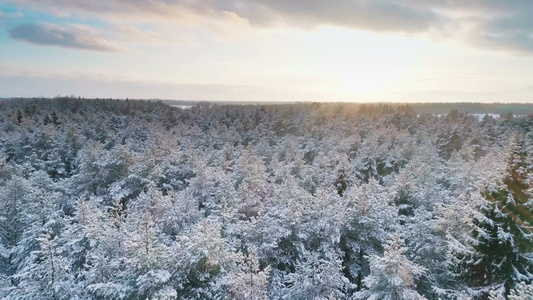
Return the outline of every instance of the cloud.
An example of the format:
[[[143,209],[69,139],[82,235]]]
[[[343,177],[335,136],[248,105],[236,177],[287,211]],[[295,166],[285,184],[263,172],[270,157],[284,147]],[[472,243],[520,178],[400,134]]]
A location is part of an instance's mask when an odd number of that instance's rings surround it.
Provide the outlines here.
[[[351,95],[341,98],[324,93],[308,92],[262,85],[228,84],[194,84],[143,79],[121,74],[117,75],[56,71],[49,71],[42,69],[12,65],[0,65],[0,98],[9,97],[53,97],[57,95],[74,95],[89,98],[169,99],[186,100],[229,101],[321,101],[330,99],[343,100],[354,100],[355,98]]]
[[[526,54],[533,54],[533,1],[525,0],[506,1],[492,0],[475,0],[471,1],[447,1],[445,6],[440,6],[450,13],[456,15],[455,22],[464,28],[466,33],[461,38],[468,44],[476,48],[497,51],[502,51]]]
[[[9,32],[9,36],[13,39],[24,41],[32,44],[57,46],[59,47],[79,49],[108,52],[122,52],[123,50],[97,35],[97,31],[85,26],[64,26],[62,27],[50,24],[23,23],[12,28]]]
[[[0,98],[9,97],[53,97],[57,95],[75,95],[90,98],[173,99],[181,100],[234,101],[366,101],[381,102],[385,101],[406,102],[531,102],[531,94],[533,87],[528,83],[521,85],[492,89],[486,89],[479,87],[473,90],[456,87],[440,89],[410,90],[395,90],[382,94],[371,96],[363,96],[347,93],[299,91],[295,89],[279,89],[268,86],[254,85],[224,84],[189,84],[149,80],[121,75],[106,75],[102,74],[53,72],[40,69],[20,67],[15,65],[0,65]],[[447,78],[436,78],[441,81]]]
[[[34,73],[30,70],[22,70],[14,74],[9,70],[3,71],[0,65],[0,98],[7,97],[53,97],[57,95],[76,95],[88,98],[116,98],[149,99],[157,98],[162,99],[199,100],[212,100],[255,101],[282,100],[289,101],[293,100],[314,99],[294,92],[280,91],[268,87],[224,84],[189,84],[130,79],[124,78],[112,78],[98,75],[78,74],[56,74]]]
[[[116,0],[100,1],[66,0],[20,0],[16,2],[27,3],[34,7],[35,5],[44,6],[58,13],[68,11],[90,13],[103,16],[122,16],[126,18],[135,18],[141,16],[154,16],[171,18],[176,21],[189,20],[192,14],[199,16],[228,16],[235,15],[246,20],[252,25],[265,26],[285,25],[308,28],[312,28],[322,25],[332,25],[369,30],[392,32],[417,32],[424,31],[443,21],[441,16],[433,12],[431,6],[419,6],[408,4],[404,1],[390,0],[379,0],[375,1],[361,0],[333,0],[329,1],[317,0],[272,0],[268,1],[254,0],[226,0],[222,1],[204,0],[149,0],[127,1]]]
[[[239,16],[248,20],[251,24],[266,25],[285,24],[293,26],[313,28],[322,25],[331,25],[382,32],[422,32],[444,21],[443,17],[433,12],[430,6],[412,6],[403,1],[397,1],[333,0],[329,1],[315,0],[295,0],[291,1],[279,0],[263,1],[255,0],[247,1],[217,1],[214,10],[234,12]]]
[[[487,21],[481,22],[470,31],[467,40],[475,46],[479,48],[484,48],[494,50],[501,50],[522,53],[533,53],[533,8],[532,6],[531,14],[519,12],[507,16],[495,18]]]
[[[471,33],[468,41],[474,46],[482,49],[513,52],[521,54],[533,54],[533,36],[528,32],[521,30],[517,30],[519,31],[510,33],[506,32],[502,33],[501,32],[495,33],[483,31]]]
[[[192,22],[207,23],[214,28],[225,22],[229,23],[239,19],[253,27],[274,27],[285,26],[310,29],[325,25],[334,26],[384,33],[422,34],[427,33],[440,35],[450,39],[461,40],[466,44],[482,49],[533,54],[533,1],[527,0],[504,1],[498,0],[349,0],[218,0],[142,0],[128,1],[118,0],[96,1],[74,0],[11,0],[18,4],[25,4],[27,8],[46,9],[50,12],[60,15],[90,15],[90,18],[99,18],[111,23],[132,23],[153,24],[163,22],[170,22],[183,24]]]
[[[20,12],[9,13],[3,12],[0,9],[0,22],[1,20],[14,19],[19,19],[24,17],[24,15]]]

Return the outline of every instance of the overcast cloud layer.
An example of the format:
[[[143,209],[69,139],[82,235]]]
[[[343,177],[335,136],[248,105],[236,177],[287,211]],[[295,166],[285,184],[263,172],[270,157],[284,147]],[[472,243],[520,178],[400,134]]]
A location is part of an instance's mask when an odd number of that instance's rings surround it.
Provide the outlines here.
[[[262,101],[274,100],[345,101],[531,101],[533,70],[533,0],[197,0],[0,0],[0,96],[54,96],[58,94],[74,94],[85,97],[164,98],[206,100],[239,100]]]
[[[438,0],[332,0],[328,1],[318,0],[226,0],[222,1],[210,0],[145,0],[127,1],[117,0],[97,1],[75,0],[16,0],[15,2],[31,8],[45,9],[54,14],[61,16],[66,16],[74,14],[94,17],[114,23],[118,23],[128,20],[142,20],[142,23],[157,23],[161,21],[178,23],[190,21],[195,18],[216,18],[220,20],[234,16],[246,21],[253,27],[275,27],[284,26],[312,29],[322,25],[330,25],[375,32],[402,33],[409,34],[432,33],[459,39],[472,46],[489,50],[508,51],[520,53],[533,53],[533,1],[525,0],[506,1],[494,0],[475,0],[471,1],[451,0],[446,1]],[[85,43],[76,42],[79,32],[71,31],[65,28],[66,34],[56,27],[55,33],[65,34],[66,44],[51,37],[44,43],[82,48]],[[24,39],[30,42],[41,43],[34,37],[29,37],[27,32]],[[46,33],[50,33],[50,29],[44,29]]]
[[[82,49],[89,50],[109,52],[117,52],[121,51],[119,47],[114,46],[109,42],[97,36],[97,32],[88,28],[72,26],[64,27],[59,27],[54,25],[46,24],[23,23],[12,28],[9,33],[11,38],[28,42],[34,44],[58,46],[68,48]]]

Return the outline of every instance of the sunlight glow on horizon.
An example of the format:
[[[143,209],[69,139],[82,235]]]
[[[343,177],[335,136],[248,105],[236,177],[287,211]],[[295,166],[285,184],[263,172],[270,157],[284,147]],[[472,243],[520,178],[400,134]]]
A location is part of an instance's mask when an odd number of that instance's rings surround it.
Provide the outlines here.
[[[88,97],[153,98],[200,100],[299,101],[455,101],[522,102],[533,101],[533,85],[530,80],[533,76],[533,42],[514,40],[522,28],[505,31],[515,23],[502,23],[499,36],[507,38],[500,41],[490,41],[484,36],[473,36],[473,29],[496,28],[494,24],[476,24],[461,18],[477,13],[473,8],[461,5],[431,8],[421,5],[402,6],[405,11],[363,6],[359,9],[369,9],[368,14],[391,14],[380,23],[356,12],[346,12],[317,2],[316,9],[299,7],[300,3],[265,3],[249,0],[239,3],[232,1],[215,4],[201,0],[192,2],[172,1],[165,3],[140,1],[134,4],[111,0],[109,6],[85,6],[82,1],[47,0],[42,2],[31,0],[10,0],[0,7],[0,97],[19,96],[54,96],[60,94],[72,94]],[[487,19],[504,20],[513,15],[515,7],[510,4],[507,14],[495,14],[492,7],[479,4],[482,9],[492,12]],[[453,10],[433,22],[443,22],[434,26],[426,24],[438,10]],[[402,19],[414,9],[421,20]],[[454,22],[441,21],[451,16],[458,19]],[[361,1],[348,2],[356,8]],[[399,24],[389,25],[397,17]],[[65,6],[60,14],[58,9],[61,5]],[[347,18],[353,13],[355,19]]]

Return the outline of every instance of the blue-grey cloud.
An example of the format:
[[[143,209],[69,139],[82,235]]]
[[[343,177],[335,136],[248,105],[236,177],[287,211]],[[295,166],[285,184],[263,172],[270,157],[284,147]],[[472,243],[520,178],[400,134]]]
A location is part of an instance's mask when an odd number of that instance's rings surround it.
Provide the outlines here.
[[[206,16],[221,16],[230,13],[248,21],[253,26],[291,26],[310,29],[323,25],[330,25],[377,32],[391,32],[411,34],[431,32],[443,32],[446,36],[462,39],[467,43],[477,48],[533,54],[533,43],[531,34],[533,25],[533,1],[529,0],[504,1],[500,0],[351,0],[224,0],[142,0],[128,1],[118,0],[96,1],[74,0],[16,0],[17,3],[25,3],[32,7],[45,7],[54,11],[85,13],[117,22],[124,18],[136,17],[151,18],[155,21],[162,18],[169,20],[181,20],[180,16],[184,11]]]
[[[87,28],[71,26],[63,27],[47,24],[23,23],[12,28],[9,32],[9,36],[13,39],[24,41],[32,44],[58,46],[60,47],[98,51],[111,52],[118,52],[122,51],[120,48],[113,45],[111,43],[100,37],[96,36],[95,32]]]
[[[33,6],[40,5],[52,8],[60,8],[64,11],[83,12],[104,15],[139,16],[148,16],[153,15],[174,18],[185,10],[201,14],[221,14],[232,13],[246,20],[252,25],[267,26],[284,24],[292,26],[312,28],[321,25],[332,25],[369,30],[393,32],[417,32],[424,31],[442,22],[444,17],[434,12],[431,6],[424,5],[416,6],[407,1],[389,0],[332,0],[328,1],[318,0],[271,0],[267,1],[257,0],[226,0],[222,1],[204,0],[148,0],[126,1],[119,0],[97,1],[69,0],[18,0],[17,2],[28,3]]]
[[[322,25],[331,25],[382,32],[418,32],[425,31],[444,22],[446,18],[435,13],[430,6],[413,6],[404,1],[397,1],[333,0],[329,1],[315,0],[295,0],[291,1],[279,0],[263,1],[255,0],[247,1],[206,1],[212,4],[213,9],[218,10],[232,12],[248,20],[251,24],[264,25],[281,23],[301,27],[314,27]]]
[[[426,0],[429,5],[440,9],[449,13],[460,15],[460,17],[455,18],[454,22],[460,26],[464,23],[466,27],[470,27],[467,34],[462,38],[469,44],[477,48],[489,50],[505,51],[526,54],[533,54],[533,1],[527,0],[502,1],[498,0],[474,0],[468,1],[450,0],[446,1],[434,0]]]
[[[519,12],[506,16],[495,18],[489,21],[481,22],[470,32],[468,40],[477,47],[498,50],[505,50],[523,53],[533,53],[533,6],[531,12]]]

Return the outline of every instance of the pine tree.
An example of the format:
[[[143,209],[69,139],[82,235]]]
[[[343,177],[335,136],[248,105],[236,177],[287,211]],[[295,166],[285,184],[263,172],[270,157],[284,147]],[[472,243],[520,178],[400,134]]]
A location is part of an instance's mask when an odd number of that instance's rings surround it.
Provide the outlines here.
[[[324,249],[314,252],[303,252],[304,258],[296,264],[295,272],[287,275],[285,279],[285,286],[283,291],[285,298],[292,299],[311,299],[315,300],[324,299],[343,299],[347,298],[346,290],[350,289],[350,284],[348,280],[342,272],[342,262],[336,253],[328,249]]]
[[[230,278],[230,294],[232,299],[237,300],[268,300],[267,291],[267,287],[270,269],[268,266],[261,271],[256,249],[252,248],[246,256],[242,255],[239,271]]]
[[[345,213],[347,220],[346,228],[343,233],[340,242],[340,246],[345,254],[344,261],[346,267],[345,271],[351,280],[357,285],[359,291],[363,285],[362,280],[370,272],[366,256],[377,254],[382,251],[382,246],[389,238],[395,227],[397,220],[397,210],[393,204],[393,198],[389,190],[380,184],[374,179],[370,179],[368,183],[358,186],[354,186],[344,195],[347,199],[347,205]]]
[[[426,271],[423,267],[417,265],[408,260],[405,254],[406,249],[403,245],[403,240],[396,236],[385,245],[385,251],[383,256],[374,255],[369,258],[371,271],[370,275],[364,279],[366,289],[356,294],[356,298],[360,299],[377,300],[422,300],[426,298],[419,294],[416,290],[415,280]]]
[[[239,176],[238,181],[239,185],[238,190],[240,194],[241,201],[239,210],[246,219],[258,215],[266,204],[268,197],[268,180],[266,171],[266,167],[261,157],[257,156],[254,152],[253,148],[250,145],[241,155],[238,166],[239,168]]]

